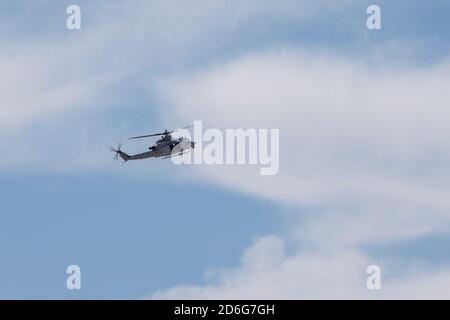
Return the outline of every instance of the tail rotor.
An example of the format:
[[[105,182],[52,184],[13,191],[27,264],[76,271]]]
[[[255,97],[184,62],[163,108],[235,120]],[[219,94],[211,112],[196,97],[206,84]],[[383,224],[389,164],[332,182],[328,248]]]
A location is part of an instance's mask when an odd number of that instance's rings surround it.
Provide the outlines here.
[[[114,147],[112,147],[109,149],[113,152],[115,152],[114,160],[116,160],[117,162],[119,155],[119,153],[120,155],[122,151],[121,150],[122,144],[120,143],[118,143],[118,146],[116,150]]]

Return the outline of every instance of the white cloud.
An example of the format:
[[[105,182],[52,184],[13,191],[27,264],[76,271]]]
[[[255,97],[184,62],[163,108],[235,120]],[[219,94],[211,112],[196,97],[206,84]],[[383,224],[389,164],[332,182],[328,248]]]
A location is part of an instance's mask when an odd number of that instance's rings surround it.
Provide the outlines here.
[[[428,67],[400,68],[391,63],[375,66],[360,60],[352,61],[339,56],[295,49],[252,54],[199,71],[168,78],[160,87],[161,98],[183,121],[198,119],[208,126],[223,128],[281,128],[280,175],[273,177],[261,177],[250,167],[222,167],[198,168],[196,175],[208,181],[299,208],[300,223],[292,223],[293,237],[308,249],[286,256],[281,241],[272,237],[259,240],[245,253],[240,267],[219,272],[217,277],[202,286],[181,286],[157,292],[152,298],[448,298],[449,273],[439,267],[414,269],[403,261],[378,261],[388,273],[403,267],[402,273],[386,278],[382,292],[368,291],[365,287],[365,268],[372,263],[372,258],[359,249],[363,244],[377,244],[414,238],[448,231],[450,223],[449,170],[446,164],[450,159],[450,147],[448,143],[450,111],[448,105],[450,94],[446,84],[450,82],[450,66],[447,61]]]
[[[400,271],[398,265],[392,266],[385,262],[376,261],[381,269],[381,290],[368,290],[366,286],[367,277],[366,270],[368,266],[374,263],[373,259],[355,250],[310,252],[299,252],[288,256],[285,251],[284,244],[279,238],[272,236],[257,239],[253,245],[244,252],[239,268],[210,271],[204,285],[196,286],[180,286],[165,290],[160,290],[149,298],[156,299],[382,299],[441,299],[450,297],[450,272],[423,267],[419,269],[407,267]],[[388,274],[393,268],[402,273],[393,277]]]
[[[254,28],[270,13],[289,19],[309,19],[323,12],[322,5],[290,0],[283,1],[196,1],[195,5],[188,2],[175,0],[162,2],[134,1],[133,3],[81,2],[83,27],[81,31],[69,31],[65,29],[65,8],[26,4],[25,12],[19,11],[8,17],[0,26],[17,32],[5,37],[0,56],[0,94],[2,98],[0,109],[0,132],[9,138],[0,143],[2,153],[1,166],[6,169],[12,166],[26,166],[29,170],[46,168],[50,170],[62,166],[79,169],[73,163],[87,167],[103,166],[104,162],[95,150],[104,147],[101,140],[108,140],[108,136],[118,136],[117,127],[96,129],[95,139],[81,141],[80,134],[64,135],[65,141],[63,145],[39,134],[39,126],[44,126],[48,134],[61,135],[54,123],[62,123],[65,128],[74,132],[82,128],[86,131],[81,115],[88,117],[99,110],[107,116],[111,116],[107,105],[125,105],[129,102],[122,95],[116,94],[118,85],[132,82],[138,88],[144,83],[158,82],[159,76],[179,63],[186,64],[203,57],[203,52],[214,52],[239,38],[241,27],[251,21]],[[40,140],[50,140],[48,148],[35,148],[38,135]],[[330,4],[324,12],[339,10]],[[148,97],[146,92],[141,92],[143,101]],[[31,30],[33,36],[26,36]],[[70,145],[70,151],[64,148]]]
[[[450,158],[450,150],[447,138],[450,134],[450,128],[447,124],[450,114],[447,102],[450,98],[446,85],[450,80],[450,68],[447,62],[426,68],[404,69],[371,66],[361,61],[350,61],[341,57],[293,49],[248,55],[225,64],[171,78],[161,85],[162,99],[182,120],[202,119],[207,127],[280,128],[280,175],[273,177],[258,176],[257,171],[247,167],[223,167],[199,168],[207,180],[222,184],[231,188],[295,205],[314,205],[334,213],[338,224],[344,228],[334,231],[322,226],[323,233],[338,236],[343,242],[382,241],[408,237],[448,227],[450,217],[446,214],[450,206],[450,199],[446,196],[450,190],[449,180],[450,172],[445,164]],[[354,225],[355,220],[362,224],[359,231],[349,233],[345,225]],[[307,230],[313,241],[319,238],[312,230]],[[329,218],[315,216],[320,225]],[[346,214],[338,213],[345,207]]]
[[[364,270],[365,259],[356,254],[347,253],[343,256],[325,256],[309,253],[286,256],[284,244],[279,238],[272,236],[257,239],[253,245],[246,250],[241,260],[241,264],[237,269],[210,270],[206,286],[183,286],[165,291],[159,291],[152,297],[158,299],[179,299],[183,298],[194,299],[257,299],[310,298],[322,295],[333,296],[337,293],[332,291],[346,292],[345,288],[356,284],[358,278],[361,282],[361,289],[364,289],[365,284],[361,270]],[[326,286],[329,290],[323,290]]]

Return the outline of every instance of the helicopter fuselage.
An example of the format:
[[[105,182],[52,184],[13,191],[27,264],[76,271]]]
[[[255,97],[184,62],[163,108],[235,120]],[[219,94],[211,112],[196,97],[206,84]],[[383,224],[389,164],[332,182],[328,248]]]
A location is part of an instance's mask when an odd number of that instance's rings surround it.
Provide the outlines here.
[[[195,143],[186,138],[182,137],[175,139],[170,135],[171,131],[166,130],[162,134],[161,138],[156,141],[155,144],[149,147],[149,151],[138,154],[133,155],[129,155],[124,152],[120,150],[120,146],[116,149],[112,148],[112,151],[116,152],[116,159],[119,155],[124,161],[133,160],[137,160],[149,158],[169,158],[174,156],[181,155],[186,151],[195,147]],[[135,137],[129,139],[134,139],[146,137],[156,136],[156,133],[151,135],[147,135]]]

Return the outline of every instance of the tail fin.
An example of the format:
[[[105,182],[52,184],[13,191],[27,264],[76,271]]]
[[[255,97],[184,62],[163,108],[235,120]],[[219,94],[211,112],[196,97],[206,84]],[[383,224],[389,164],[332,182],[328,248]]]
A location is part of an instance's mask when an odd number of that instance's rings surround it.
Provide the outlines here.
[[[119,155],[124,161],[125,162],[131,159],[131,156],[130,156],[124,152],[119,150],[118,153]]]

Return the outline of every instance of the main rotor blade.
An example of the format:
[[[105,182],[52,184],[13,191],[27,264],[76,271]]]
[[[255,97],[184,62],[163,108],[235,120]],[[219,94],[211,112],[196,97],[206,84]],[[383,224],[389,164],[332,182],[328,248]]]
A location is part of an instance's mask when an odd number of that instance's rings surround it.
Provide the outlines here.
[[[173,130],[170,131],[166,130],[164,132],[152,134],[147,135],[137,136],[129,138],[130,140],[135,139],[137,139],[151,137],[157,136],[166,135],[173,133],[173,132],[178,130],[187,129],[192,127],[192,125]]]
[[[138,139],[142,138],[151,137],[163,135],[170,133],[172,132],[161,132],[163,133],[159,133],[147,135],[138,136],[129,138],[130,140],[133,139]]]
[[[183,129],[187,129],[192,127],[192,125],[188,126],[186,126],[182,128],[179,128],[172,131],[175,131],[182,130]]]

